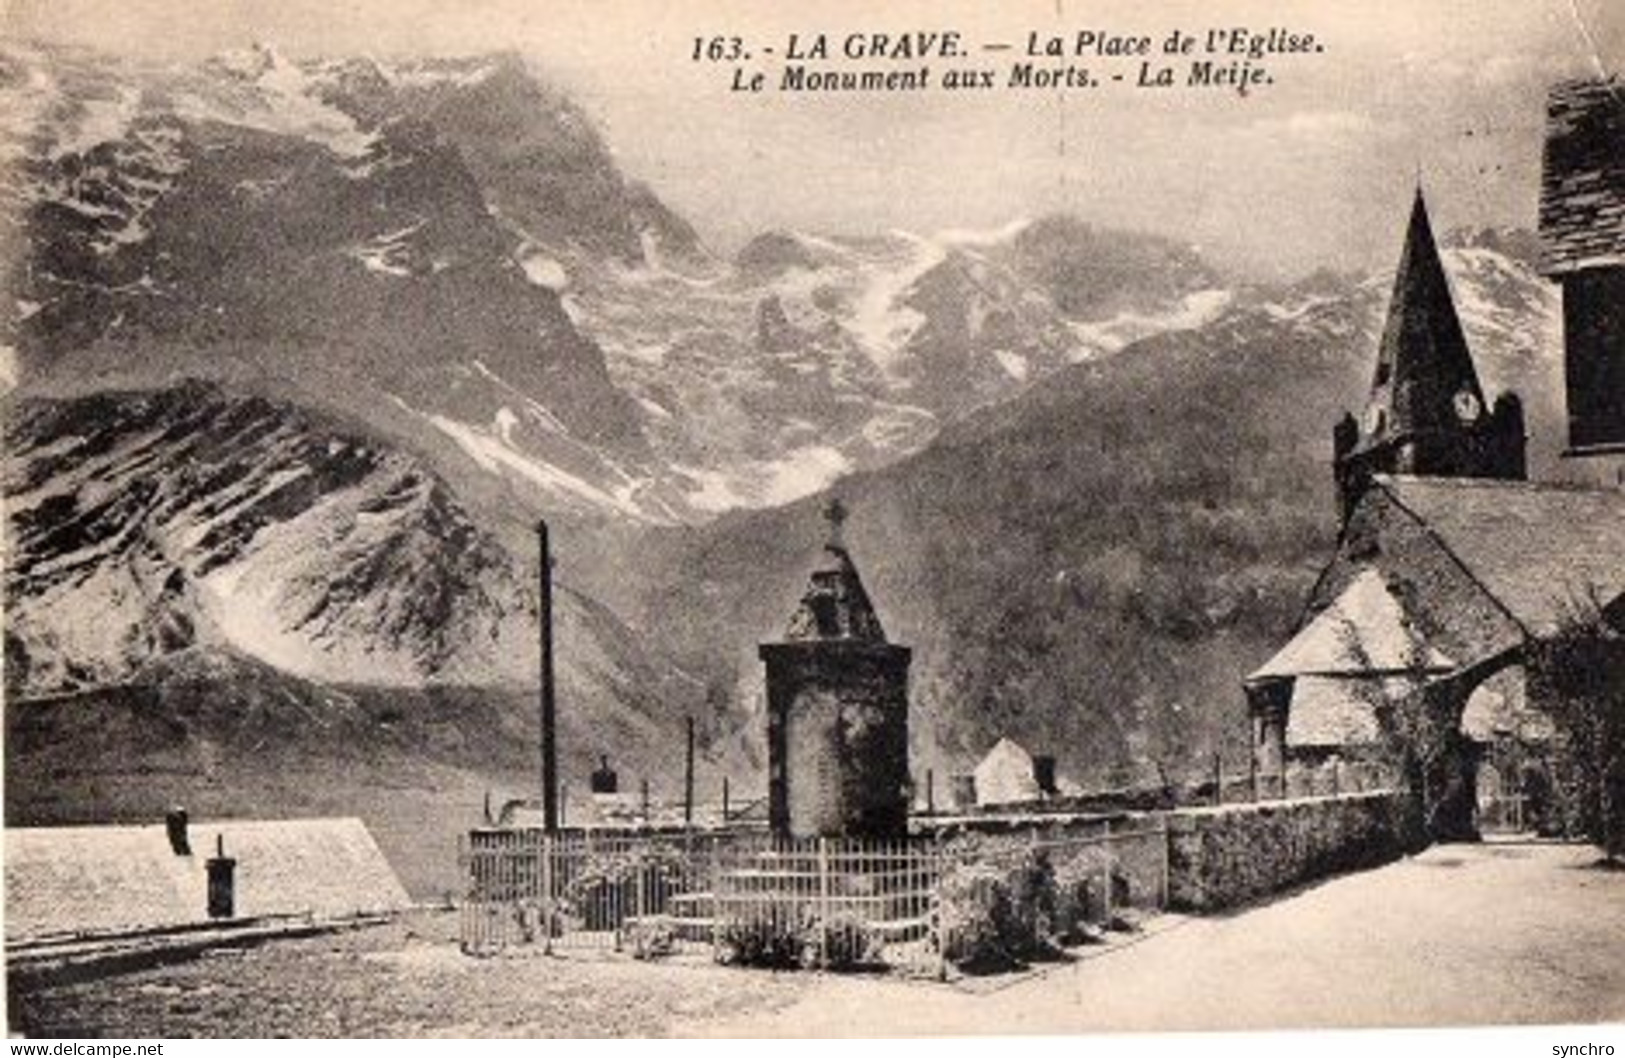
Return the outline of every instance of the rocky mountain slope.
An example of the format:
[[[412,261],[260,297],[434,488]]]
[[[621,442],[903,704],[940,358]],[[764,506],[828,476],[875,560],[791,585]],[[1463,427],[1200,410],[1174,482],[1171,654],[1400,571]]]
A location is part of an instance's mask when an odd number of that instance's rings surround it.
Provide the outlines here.
[[[484,475],[523,506],[647,524],[702,520],[727,507],[785,502],[852,468],[871,468],[921,447],[945,419],[1021,390],[1052,370],[1159,330],[1199,322],[1225,301],[1220,279],[1186,248],[1054,217],[989,233],[893,234],[860,239],[769,232],[722,261],[648,188],[624,176],[587,115],[515,55],[389,64],[360,59],[294,62],[265,47],[178,69],[135,66],[76,51],[0,47],[0,90],[8,100],[1,212],[23,254],[8,262],[13,297],[0,304],[0,334],[14,376],[37,387],[146,383],[180,373],[293,381],[298,399],[328,404],[412,442],[453,479]]]
[[[232,812],[296,803],[312,811],[345,811],[387,790],[453,789],[462,826],[477,818],[468,790],[525,793],[535,785],[537,630],[534,560],[518,559],[471,520],[440,479],[418,459],[341,420],[262,398],[230,395],[210,384],[187,383],[169,388],[68,398],[14,398],[7,409],[3,485],[8,518],[5,641],[8,819],[95,819],[109,812],[151,813],[168,798]],[[700,686],[562,574],[555,598],[565,773],[579,782],[602,753],[612,753],[623,769],[672,790],[683,763],[669,752],[686,716],[701,710]]]

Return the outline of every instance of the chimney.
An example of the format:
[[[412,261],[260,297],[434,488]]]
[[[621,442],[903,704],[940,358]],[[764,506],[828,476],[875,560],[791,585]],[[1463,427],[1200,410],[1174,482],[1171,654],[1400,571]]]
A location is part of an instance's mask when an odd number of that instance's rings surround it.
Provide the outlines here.
[[[607,755],[600,755],[600,767],[590,775],[590,792],[597,794],[615,794],[618,790],[618,776],[615,770],[610,767]]]
[[[1052,796],[1057,793],[1056,778],[1056,761],[1054,756],[1043,755],[1033,757],[1033,777],[1041,793],[1047,796]]]
[[[172,808],[166,813],[165,822],[168,840],[173,853],[178,856],[191,856],[188,831],[188,815],[185,807],[177,806]]]
[[[211,919],[233,918],[236,912],[234,874],[237,861],[224,853],[223,835],[217,835],[216,855],[205,862],[207,877],[207,913]]]

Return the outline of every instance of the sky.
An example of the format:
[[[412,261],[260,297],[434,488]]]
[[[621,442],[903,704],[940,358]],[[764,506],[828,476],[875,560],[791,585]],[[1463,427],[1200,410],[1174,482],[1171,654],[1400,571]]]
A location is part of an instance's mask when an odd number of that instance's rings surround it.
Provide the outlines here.
[[[723,252],[770,227],[854,234],[884,230],[988,229],[1062,209],[1104,225],[1154,231],[1194,243],[1215,262],[1265,277],[1392,264],[1419,176],[1438,226],[1535,226],[1545,87],[1562,78],[1625,70],[1625,4],[1615,0],[1006,0],[767,3],[760,0],[1,0],[3,35],[73,42],[150,61],[187,62],[258,41],[293,56],[464,54],[514,48],[595,117],[626,173],[646,181]],[[694,38],[737,34],[751,50],[775,46],[779,57],[750,64],[777,79],[788,34],[828,33],[836,45],[851,32],[959,31],[978,65],[1002,70],[1019,55],[981,53],[982,42],[1024,44],[1028,33],[1146,35],[1159,44],[1172,31],[1234,27],[1313,32],[1326,51],[1272,61],[1275,82],[1244,99],[1228,89],[1104,89],[811,95],[730,92],[731,65],[692,61]],[[1137,74],[1137,59],[1110,68]],[[852,61],[843,70],[890,65]]]

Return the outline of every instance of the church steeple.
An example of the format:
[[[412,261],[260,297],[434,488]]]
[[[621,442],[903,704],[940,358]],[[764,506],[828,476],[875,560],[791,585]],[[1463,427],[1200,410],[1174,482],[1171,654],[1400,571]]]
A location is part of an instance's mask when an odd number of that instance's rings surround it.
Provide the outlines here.
[[[1344,520],[1375,473],[1468,477],[1517,478],[1524,477],[1524,443],[1521,407],[1515,395],[1505,394],[1488,410],[1451,294],[1421,188],[1417,188],[1392,291],[1371,388],[1361,419],[1346,416],[1334,432],[1335,468]]]
[[[1419,433],[1455,429],[1460,421],[1471,421],[1484,406],[1484,399],[1434,238],[1422,189],[1417,188],[1380,345],[1365,427],[1367,446]]]

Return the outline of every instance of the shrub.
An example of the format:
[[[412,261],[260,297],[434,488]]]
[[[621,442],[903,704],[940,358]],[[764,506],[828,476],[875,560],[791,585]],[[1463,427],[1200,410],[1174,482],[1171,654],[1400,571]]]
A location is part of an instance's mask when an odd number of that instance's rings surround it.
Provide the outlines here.
[[[680,889],[683,877],[684,862],[680,851],[663,843],[619,849],[595,850],[583,859],[564,887],[559,900],[559,910],[579,928],[602,931],[619,928],[626,917],[644,913],[662,904],[660,894]],[[640,891],[643,895],[642,907],[638,898]]]
[[[668,921],[651,917],[634,922],[626,927],[625,938],[635,959],[650,960],[671,954],[675,950],[676,932],[674,926]]]
[[[1053,953],[1052,923],[1056,908],[1055,877],[1047,855],[1023,850],[964,859],[944,872],[939,891],[939,922],[946,959],[968,972],[996,972],[1021,966],[1026,960]]]
[[[801,908],[791,908],[788,913],[781,912],[759,917],[723,919],[717,926],[718,961],[730,965],[791,969],[804,965],[805,929]]]
[[[1051,923],[1054,939],[1062,945],[1078,944],[1095,939],[1087,927],[1108,925],[1103,881],[1116,869],[1110,855],[1100,847],[1086,846],[1057,864],[1054,871],[1055,903]]]
[[[883,942],[862,917],[851,912],[835,911],[827,919],[811,918],[802,930],[802,964],[808,967],[820,966],[827,969],[841,971],[877,966],[883,963]]]

